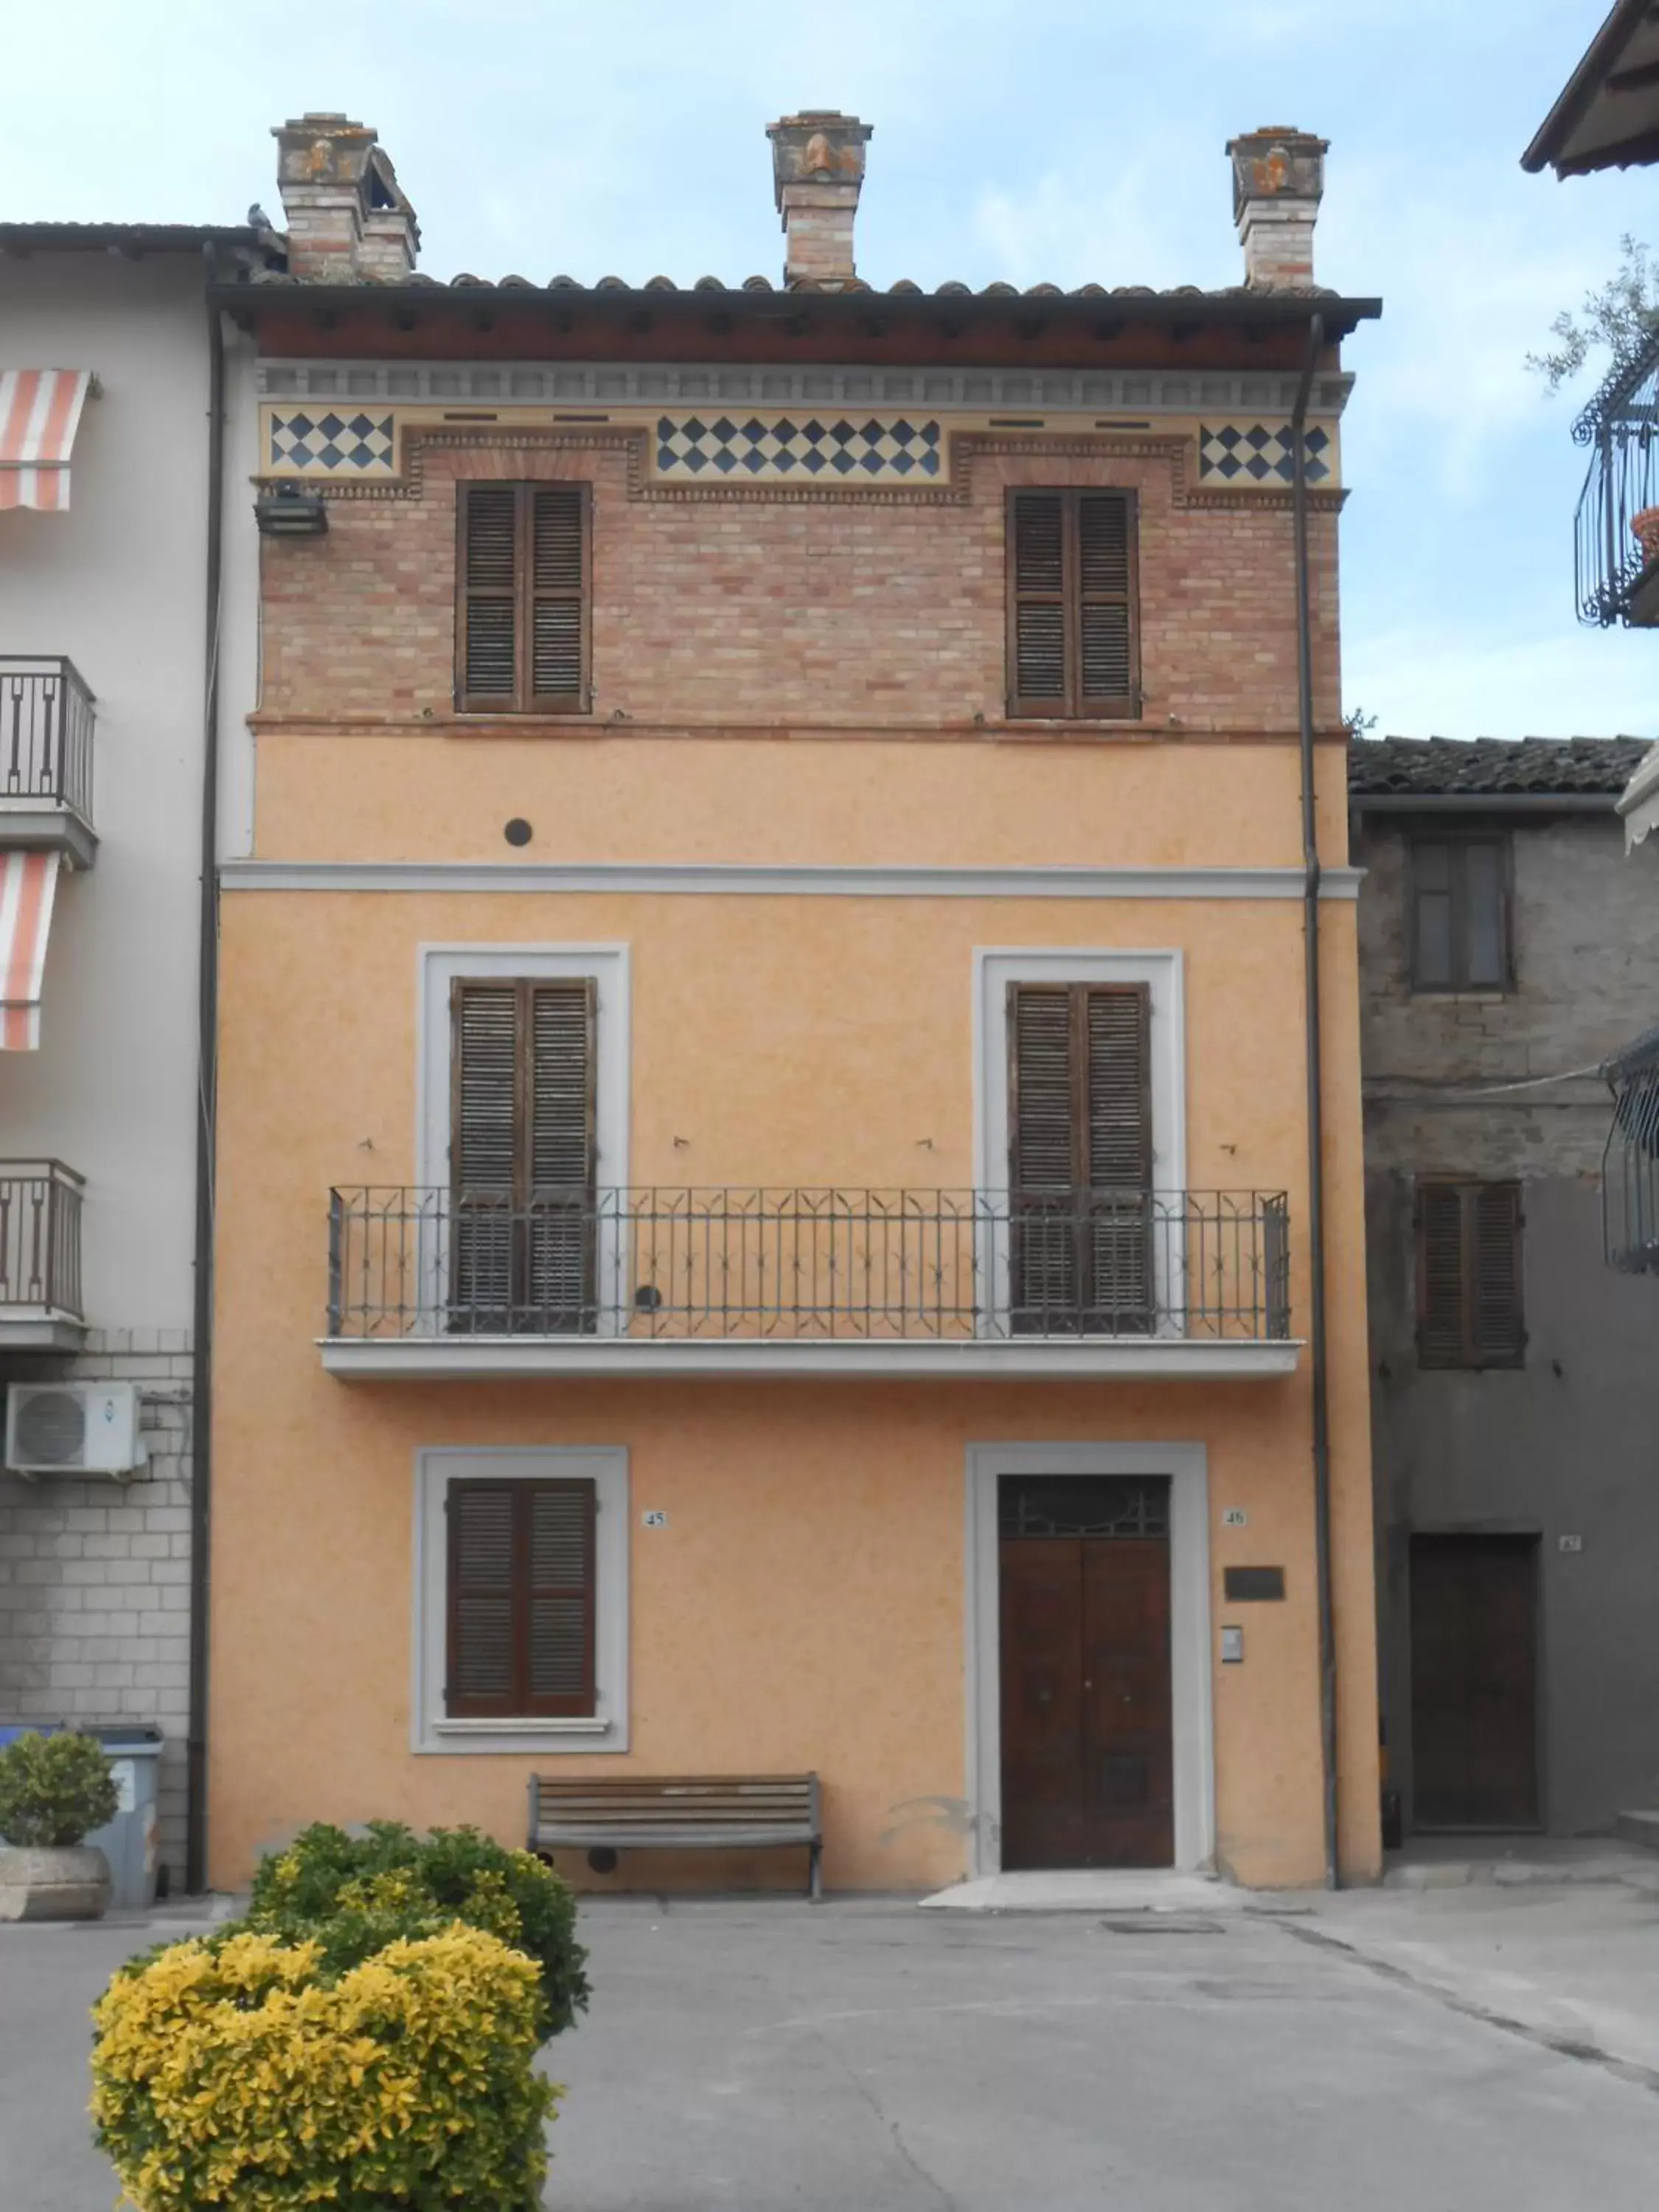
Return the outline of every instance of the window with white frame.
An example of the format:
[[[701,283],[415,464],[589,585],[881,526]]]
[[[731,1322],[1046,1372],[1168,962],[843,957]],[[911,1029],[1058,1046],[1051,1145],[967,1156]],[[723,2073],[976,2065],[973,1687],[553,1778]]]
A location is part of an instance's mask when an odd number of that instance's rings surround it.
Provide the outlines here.
[[[628,1723],[628,1470],[623,1448],[489,1447],[428,1449],[416,1458],[413,1747],[418,1751],[625,1750]]]

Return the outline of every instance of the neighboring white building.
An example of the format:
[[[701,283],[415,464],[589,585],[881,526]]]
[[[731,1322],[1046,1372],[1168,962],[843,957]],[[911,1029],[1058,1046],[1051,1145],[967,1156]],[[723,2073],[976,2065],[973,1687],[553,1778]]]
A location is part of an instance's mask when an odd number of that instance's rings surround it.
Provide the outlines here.
[[[0,1474],[0,1720],[156,1721],[164,1731],[159,1856],[174,1890],[186,1875],[191,1695],[192,1503],[205,1515],[205,1468],[195,1467],[198,1207],[212,1064],[201,1055],[204,803],[210,720],[225,734],[220,819],[234,816],[256,680],[258,543],[249,478],[257,467],[250,358],[207,309],[213,273],[262,259],[275,242],[259,230],[176,226],[0,223],[0,1385],[61,1382],[133,1385],[143,1464],[128,1475]],[[75,1439],[49,1430],[9,1457],[55,1456]],[[216,686],[208,609],[217,569]],[[212,392],[223,376],[218,436]]]

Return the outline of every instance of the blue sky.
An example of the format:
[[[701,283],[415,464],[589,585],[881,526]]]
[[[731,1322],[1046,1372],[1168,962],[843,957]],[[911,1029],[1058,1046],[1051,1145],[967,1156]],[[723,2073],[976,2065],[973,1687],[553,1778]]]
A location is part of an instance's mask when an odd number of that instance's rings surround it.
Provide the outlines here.
[[[1622,231],[1659,243],[1659,171],[1558,183],[1522,174],[1517,157],[1605,13],[1606,0],[838,0],[807,8],[779,0],[432,1],[287,10],[227,0],[82,0],[72,9],[14,9],[5,33],[8,81],[28,87],[0,132],[0,213],[9,218],[236,220],[255,198],[277,213],[270,125],[308,107],[343,109],[377,127],[423,222],[422,267],[435,275],[738,276],[781,267],[763,125],[799,106],[841,106],[876,125],[859,229],[860,271],[871,280],[1232,283],[1238,276],[1224,141],[1264,121],[1316,130],[1333,141],[1316,253],[1320,281],[1385,299],[1385,316],[1347,347],[1359,380],[1346,418],[1344,555],[1346,699],[1401,734],[1659,733],[1658,641],[1580,628],[1571,605],[1571,523],[1583,459],[1568,436],[1574,396],[1549,400],[1523,363],[1557,312],[1613,270]]]

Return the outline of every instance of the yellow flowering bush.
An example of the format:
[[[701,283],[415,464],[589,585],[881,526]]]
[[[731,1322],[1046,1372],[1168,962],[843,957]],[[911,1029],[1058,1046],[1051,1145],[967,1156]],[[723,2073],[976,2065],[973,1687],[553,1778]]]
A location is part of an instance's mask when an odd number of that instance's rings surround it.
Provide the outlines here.
[[[541,2003],[537,1964],[488,1933],[455,1923],[439,1935],[393,1942],[331,1980],[323,1974],[322,1946],[249,1932],[169,1946],[117,1976],[95,2008],[93,2114],[98,2135],[137,2212],[291,2212],[292,2208],[331,2207],[337,2212],[535,2212],[546,2169],[543,2130],[561,2093],[533,2073]]]

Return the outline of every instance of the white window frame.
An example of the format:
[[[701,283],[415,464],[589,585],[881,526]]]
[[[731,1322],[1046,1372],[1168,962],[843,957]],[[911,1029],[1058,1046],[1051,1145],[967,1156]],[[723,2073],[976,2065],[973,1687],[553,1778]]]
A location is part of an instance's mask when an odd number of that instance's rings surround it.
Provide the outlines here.
[[[1165,1476],[1170,1480],[1170,1630],[1174,1868],[1186,1872],[1210,1871],[1215,1857],[1213,1676],[1207,1451],[1201,1443],[970,1443],[966,1455],[965,1590],[968,1798],[974,1838],[975,1874],[984,1876],[1002,1871],[1000,1595],[998,1485],[1002,1476]]]
[[[629,1470],[627,1449],[622,1446],[532,1447],[477,1445],[422,1449],[415,1455],[411,1747],[416,1753],[621,1753],[629,1749]],[[445,1502],[450,1482],[466,1479],[592,1480],[596,1489],[595,1571],[595,1711],[592,1716],[451,1719],[446,1712],[448,1549]]]
[[[1007,1194],[1009,1152],[1007,995],[1008,985],[1146,984],[1149,990],[1153,1189],[1184,1193],[1187,1170],[1184,961],[1180,950],[1117,950],[1050,947],[975,948],[974,957],[974,1117],[977,1188],[987,1194]],[[987,1334],[1006,1336],[1011,1311],[1010,1236],[986,1222],[980,1230],[980,1279],[992,1287],[989,1308],[981,1324]],[[1184,1242],[1178,1235],[1155,1237],[1155,1296],[1164,1320],[1158,1334],[1181,1336]]]
[[[625,943],[506,945],[422,944],[417,956],[416,1184],[424,1188],[449,1188],[451,1170],[451,988],[456,980],[592,980],[595,987],[596,1072],[595,1177],[599,1188],[628,1188],[631,1039],[629,946]],[[618,1215],[601,1214],[595,1249],[599,1335],[626,1333],[626,1224]],[[433,1224],[420,1228],[418,1278],[422,1285],[420,1326],[410,1334],[441,1337],[447,1334],[447,1291],[441,1239]]]

